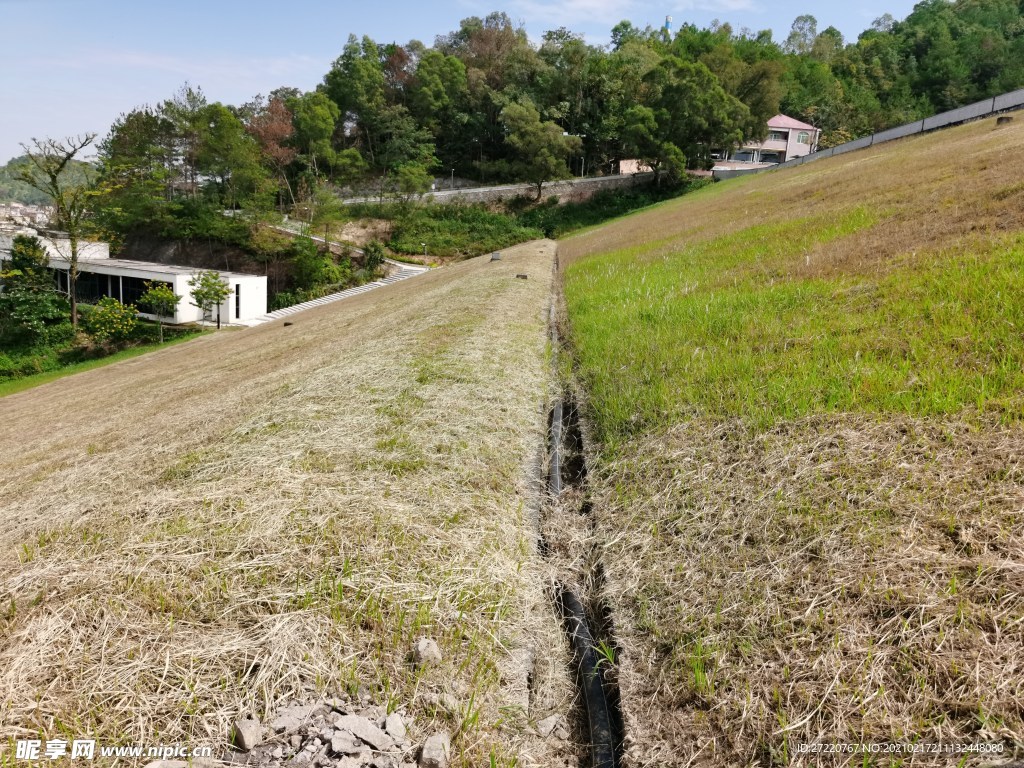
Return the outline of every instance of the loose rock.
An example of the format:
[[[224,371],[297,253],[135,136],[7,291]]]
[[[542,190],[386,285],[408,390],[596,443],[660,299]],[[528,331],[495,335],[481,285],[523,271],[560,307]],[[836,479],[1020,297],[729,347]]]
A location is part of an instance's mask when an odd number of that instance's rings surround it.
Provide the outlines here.
[[[547,738],[551,735],[558,723],[559,719],[558,715],[552,715],[537,722],[537,733],[543,738]]]
[[[333,723],[336,729],[350,732],[359,739],[378,750],[384,751],[390,749],[394,743],[391,737],[366,718],[353,715],[346,715],[337,718]]]
[[[262,727],[258,719],[243,719],[235,722],[232,735],[232,743],[239,749],[246,752],[250,751],[262,741]]]
[[[392,713],[386,717],[385,726],[385,731],[396,740],[401,740],[405,738],[407,734],[407,728],[401,716],[397,713]]]
[[[442,655],[440,649],[436,641],[431,638],[420,638],[416,643],[414,647],[414,659],[418,665],[422,665],[442,662]]]
[[[420,768],[447,768],[451,749],[450,736],[445,732],[440,732],[429,737],[423,746],[419,762]]]
[[[361,751],[360,745],[353,735],[346,731],[335,731],[333,736],[330,741],[331,746],[331,750],[334,754],[347,755],[355,754]]]
[[[268,724],[274,731],[279,733],[295,731],[302,725],[302,720],[290,715],[280,715]]]
[[[440,694],[437,699],[437,702],[439,706],[451,714],[457,714],[461,708],[461,702],[456,697],[449,693],[445,692]]]

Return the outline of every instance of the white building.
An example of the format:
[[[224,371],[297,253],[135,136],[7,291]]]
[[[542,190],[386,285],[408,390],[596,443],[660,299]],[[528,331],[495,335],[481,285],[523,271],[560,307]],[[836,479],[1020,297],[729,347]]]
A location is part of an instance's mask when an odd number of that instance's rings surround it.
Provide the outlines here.
[[[165,283],[181,298],[174,316],[163,320],[175,324],[199,322],[204,319],[199,308],[191,304],[189,280],[204,271],[215,271],[232,291],[227,299],[212,311],[210,319],[225,324],[239,323],[262,316],[267,313],[267,280],[266,276],[122,259],[109,259],[109,247],[107,243],[81,242],[79,246],[77,296],[82,303],[92,303],[108,295],[126,304],[136,304],[146,289],[146,283]],[[66,293],[68,288],[70,241],[57,233],[37,234],[47,251],[50,267],[55,271],[58,288]],[[10,251],[13,237],[19,234],[37,235],[33,230],[8,231],[0,231],[0,262]],[[141,316],[156,320],[153,314],[140,312]]]

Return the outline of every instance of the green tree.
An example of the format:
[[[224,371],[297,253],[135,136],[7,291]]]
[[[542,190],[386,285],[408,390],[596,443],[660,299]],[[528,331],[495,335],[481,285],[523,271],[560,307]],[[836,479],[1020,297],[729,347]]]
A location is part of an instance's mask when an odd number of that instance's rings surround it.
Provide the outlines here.
[[[202,271],[187,282],[190,288],[191,305],[200,309],[204,320],[208,320],[214,307],[221,305],[231,294],[231,288],[221,280],[219,273],[215,271]],[[218,312],[217,327],[221,325],[219,313]]]
[[[743,140],[745,126],[749,126],[749,110],[742,102],[724,90],[712,72],[702,62],[691,63],[670,55],[647,76],[656,95],[652,103],[658,128],[658,138],[676,146],[691,165],[707,164],[712,149],[732,146]]]
[[[217,194],[210,195],[211,201],[219,208],[235,209],[243,201],[250,200],[262,191],[266,178],[259,147],[242,122],[231,110],[219,103],[208,104],[202,111],[200,120],[206,125],[195,160],[197,169],[201,177],[212,180],[204,186],[204,191],[216,190]]]
[[[121,115],[112,125],[107,135],[98,145],[100,173],[97,183],[97,193],[91,204],[100,231],[115,246],[124,235],[144,227],[159,231],[166,225],[169,218],[169,204],[173,195],[172,170],[174,147],[172,123],[156,110],[145,107]]]
[[[536,199],[540,199],[544,182],[551,180],[567,178],[571,175],[567,166],[567,160],[574,154],[578,154],[583,144],[578,137],[565,135],[558,123],[542,121],[536,107],[529,103],[511,103],[501,111],[501,119],[507,130],[507,142],[515,153],[513,167],[517,176],[537,186]]]
[[[430,191],[434,178],[425,165],[414,163],[407,163],[398,167],[396,175],[397,181],[397,192],[407,203],[414,197]]]
[[[150,310],[157,317],[159,342],[163,344],[163,327],[165,319],[173,316],[182,297],[174,293],[173,288],[165,283],[159,283],[145,282],[146,291],[139,297],[139,305]]]
[[[623,130],[624,144],[629,154],[637,158],[656,172],[656,184],[659,186],[664,175],[673,181],[681,177],[686,167],[686,158],[682,151],[666,137],[653,109],[639,105],[629,108],[625,116]]]
[[[4,270],[0,272],[2,287],[0,291],[0,339],[5,347],[30,346],[46,342],[48,330],[53,329],[62,319],[66,322],[69,307],[67,301],[55,288],[53,279],[48,270],[48,257],[38,238],[19,235],[13,238],[10,258],[4,264]]]
[[[87,173],[80,181],[72,180],[65,172],[80,153],[93,143],[96,134],[88,133],[78,137],[68,138],[62,141],[51,139],[41,140],[33,139],[32,146],[22,144],[30,164],[19,173],[20,180],[46,194],[55,209],[54,225],[69,236],[69,252],[61,255],[68,261],[69,297],[72,328],[77,329],[77,292],[79,244],[85,233],[85,224],[90,196],[94,191],[95,173]]]
[[[324,93],[313,91],[291,99],[286,103],[293,115],[294,136],[293,141],[300,150],[302,158],[317,177],[321,174],[321,161],[329,168],[334,165],[334,151],[331,143],[340,114],[338,106]]]
[[[385,252],[383,245],[378,241],[375,240],[368,243],[364,248],[364,268],[373,274],[384,262]]]
[[[171,124],[172,148],[172,176],[170,180],[175,187],[193,199],[198,196],[201,168],[200,156],[209,130],[209,124],[207,118],[207,100],[201,88],[193,88],[187,81],[172,98],[164,101],[159,108],[160,115]]]
[[[340,283],[344,277],[343,270],[336,264],[328,251],[320,250],[312,239],[307,237],[294,239],[292,246],[292,274],[295,287],[300,290],[310,290],[320,286]]]
[[[794,21],[783,48],[790,53],[801,55],[811,53],[817,34],[817,21],[814,15],[799,15]]]
[[[430,132],[419,127],[406,108],[402,106],[387,107],[372,119],[366,129],[372,143],[372,164],[381,173],[380,188],[380,196],[382,200],[392,176],[403,166],[414,165],[425,169],[435,166],[437,162],[434,152],[434,146]]]

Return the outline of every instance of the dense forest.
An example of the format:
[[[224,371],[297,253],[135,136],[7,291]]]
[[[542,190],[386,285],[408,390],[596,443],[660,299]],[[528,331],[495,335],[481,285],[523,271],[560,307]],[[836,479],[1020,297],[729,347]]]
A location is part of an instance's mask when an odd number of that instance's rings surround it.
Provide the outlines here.
[[[536,183],[569,175],[610,173],[619,159],[639,157],[671,179],[708,164],[712,151],[766,133],[766,120],[779,111],[822,127],[824,147],[1024,85],[1024,1],[1012,0],[925,0],[903,21],[881,16],[855,41],[846,41],[833,26],[820,31],[814,16],[798,16],[785,40],[720,23],[703,29],[685,23],[672,35],[660,28],[639,29],[626,20],[613,27],[610,45],[596,47],[566,28],[548,31],[536,45],[504,12],[465,19],[458,29],[432,42],[385,43],[351,35],[319,86],[308,93],[284,86],[240,106],[209,102],[198,87],[187,85],[164,102],[123,113],[98,144],[98,176],[93,197],[94,223],[114,241],[141,229],[171,237],[204,236],[253,245],[244,226],[219,214],[224,209],[298,211],[309,218],[340,191],[359,190],[403,200],[429,189],[434,178],[454,176],[486,182],[517,180]]]

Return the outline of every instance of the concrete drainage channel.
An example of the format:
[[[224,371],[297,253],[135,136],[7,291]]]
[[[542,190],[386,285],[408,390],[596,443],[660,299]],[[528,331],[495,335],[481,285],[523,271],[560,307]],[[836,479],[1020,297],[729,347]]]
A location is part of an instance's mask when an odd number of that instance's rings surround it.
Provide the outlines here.
[[[578,737],[589,758],[584,764],[588,768],[617,768],[621,763],[624,735],[615,662],[617,651],[614,643],[610,614],[602,599],[604,575],[587,493],[587,472],[583,434],[575,399],[563,390],[554,404],[549,415],[547,488],[549,497],[541,516],[540,551],[554,568],[557,575],[551,595],[572,649],[574,671],[580,705]],[[555,301],[552,302],[549,322],[556,376],[558,371],[557,358],[561,350]]]

